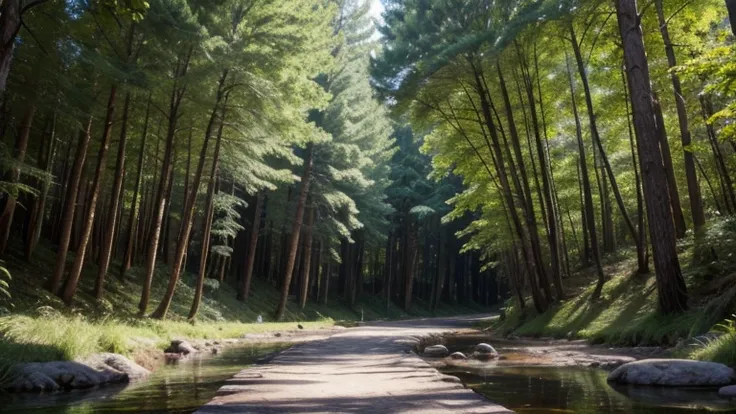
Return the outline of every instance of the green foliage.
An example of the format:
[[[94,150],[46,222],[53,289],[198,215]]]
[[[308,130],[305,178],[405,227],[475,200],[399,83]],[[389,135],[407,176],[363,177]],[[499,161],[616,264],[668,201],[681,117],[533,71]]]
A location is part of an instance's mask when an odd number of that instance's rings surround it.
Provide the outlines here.
[[[10,272],[4,267],[4,263],[0,260],[0,296],[4,296],[7,300],[11,298],[10,287],[9,283],[12,279]]]

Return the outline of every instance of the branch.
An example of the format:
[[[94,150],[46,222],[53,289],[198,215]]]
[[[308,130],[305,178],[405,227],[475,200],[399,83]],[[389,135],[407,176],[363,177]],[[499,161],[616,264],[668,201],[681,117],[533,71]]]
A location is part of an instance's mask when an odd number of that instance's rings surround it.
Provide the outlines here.
[[[49,1],[50,0],[36,0],[30,2],[22,7],[20,11],[20,16],[21,16],[27,11],[34,7],[38,6]]]
[[[681,12],[689,5],[694,1],[692,0],[688,0],[680,7],[669,17],[666,20],[664,24],[660,29],[667,26],[672,18],[673,18]]]

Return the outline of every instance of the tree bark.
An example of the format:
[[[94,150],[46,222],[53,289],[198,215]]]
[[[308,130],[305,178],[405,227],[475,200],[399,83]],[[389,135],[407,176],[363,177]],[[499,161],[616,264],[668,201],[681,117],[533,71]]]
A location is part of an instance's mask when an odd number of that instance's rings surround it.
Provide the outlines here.
[[[84,221],[80,244],[76,253],[74,261],[62,293],[61,298],[67,305],[71,305],[79,281],[95,219],[96,210],[101,184],[105,171],[106,158],[109,147],[116,102],[117,90],[117,86],[113,85],[110,91],[102,137],[98,154],[98,158],[90,193],[87,200],[89,208]]]
[[[645,200],[656,275],[660,310],[665,313],[673,313],[687,310],[687,290],[681,271],[676,249],[676,238],[667,183],[667,173],[664,169],[662,157],[659,147],[658,133],[648,65],[636,1],[632,0],[616,0],[615,3],[624,53],[628,83],[634,117],[634,127],[637,138],[640,165],[643,177]]]
[[[592,192],[588,173],[586,153],[582,138],[582,127],[578,113],[573,74],[569,64],[569,59],[566,59],[567,68],[570,86],[572,107],[576,128],[576,134],[580,159],[580,173],[582,180],[583,189],[584,209],[585,215],[584,220],[590,241],[591,250],[596,268],[598,279],[594,292],[591,296],[591,300],[595,300],[599,299],[603,286],[606,281],[606,277],[603,271],[593,208]]]
[[[128,223],[125,252],[119,275],[120,279],[123,280],[128,269],[131,267],[137,228],[140,217],[140,209],[137,209],[139,194],[142,182],[143,163],[148,132],[148,128],[150,117],[151,99],[151,95],[149,94],[141,141],[141,145],[138,158],[138,163],[133,196]],[[143,204],[141,201],[141,209]]]
[[[286,308],[289,290],[294,269],[299,238],[308,194],[311,181],[311,174],[313,166],[313,143],[307,143],[306,154],[304,164],[304,171],[301,180],[301,187],[296,209],[294,221],[288,245],[287,259],[284,274],[283,284],[281,290],[280,300],[275,314],[275,318],[278,322],[283,318]]]
[[[61,230],[59,234],[59,244],[53,273],[47,283],[47,287],[54,295],[59,293],[60,287],[66,264],[67,255],[69,248],[77,203],[76,203],[90,139],[92,122],[92,116],[90,116],[84,130],[80,131],[80,135],[68,184],[65,196],[65,202],[61,222]]]
[[[11,168],[8,179],[9,183],[18,183],[21,171],[20,166],[24,162],[30,136],[31,129],[36,110],[36,105],[31,103],[25,112],[20,127],[20,131],[15,144],[15,161],[17,165]],[[0,255],[3,255],[7,247],[10,236],[17,200],[16,196],[8,193],[4,208],[0,214]]]
[[[248,300],[254,267],[256,253],[257,249],[262,217],[262,213],[265,195],[261,193],[257,195],[252,229],[251,231],[244,271],[244,279],[238,299],[244,301]]]
[[[130,92],[127,92],[125,98],[122,117],[122,121],[120,133],[113,185],[110,200],[110,204],[104,236],[95,286],[95,296],[98,300],[103,297],[104,281],[111,259],[113,244],[115,238],[117,234],[117,230],[116,226],[117,220],[118,205],[123,186],[125,166],[125,157],[127,137],[127,127],[130,103]]]
[[[661,106],[658,97],[653,90],[652,94],[655,117],[655,121],[660,145],[661,155],[667,178],[667,182],[670,194],[670,199],[673,219],[675,224],[676,236],[679,239],[684,238],[686,234],[686,225],[680,201],[674,168]]]
[[[637,152],[635,146],[635,140],[632,123],[632,119],[633,115],[629,108],[629,99],[625,68],[624,64],[621,71],[626,111],[627,123],[627,127],[635,182],[637,195],[637,223],[638,231],[637,252],[638,274],[649,274],[649,248],[648,246],[645,225],[645,215],[642,188],[642,183],[637,158]]]
[[[5,0],[0,3],[0,98],[4,97],[3,96],[11,66],[16,37],[21,25],[21,13],[20,0]]]
[[[736,0],[725,0],[726,5],[728,12],[731,28],[733,35],[736,36]]]
[[[313,207],[311,208],[308,215],[307,224],[305,235],[306,239],[304,250],[305,257],[304,260],[304,268],[299,299],[299,304],[301,309],[304,309],[307,300],[310,277],[312,248],[313,240],[312,228],[313,228],[315,212]]]
[[[39,241],[44,220],[49,191],[51,187],[51,179],[44,179],[41,183],[41,187],[38,198],[34,202],[32,212],[29,218],[29,224],[28,239],[26,243],[25,256],[26,260],[30,261]],[[58,148],[56,136],[57,122],[57,114],[54,112],[51,122],[49,136],[49,141],[43,161],[39,158],[39,167],[43,169],[48,175],[52,174]]]
[[[209,254],[211,242],[211,234],[214,212],[214,208],[213,203],[214,199],[216,175],[216,162],[213,162],[210,178],[207,190],[202,230],[202,238],[200,256],[200,264],[197,276],[194,298],[188,316],[188,320],[193,321],[197,314],[203,293],[204,283],[206,275],[206,266]]]
[[[177,240],[177,244],[173,261],[170,266],[169,279],[166,292],[156,310],[151,314],[152,318],[161,319],[165,318],[171,303],[180,274],[182,265],[193,223],[197,193],[200,184],[205,162],[211,134],[218,119],[218,112],[221,112],[219,118],[219,124],[212,161],[214,166],[218,164],[222,137],[226,114],[227,96],[224,86],[229,70],[224,69],[220,78],[214,105],[206,131],[204,140],[195,174],[191,181],[191,187],[188,191],[186,203],[187,208],[180,224]]]
[[[691,134],[689,128],[688,116],[682,91],[681,84],[678,74],[673,69],[677,64],[674,48],[669,35],[668,23],[665,17],[662,0],[655,0],[660,30],[663,40],[670,70],[670,75],[673,87],[678,116],[680,132],[684,155],[684,162],[688,188],[688,193],[690,201],[691,213],[696,231],[700,229],[704,226],[705,222],[701,191],[699,186],[693,153],[689,147],[691,144]]]
[[[148,246],[146,257],[145,276],[141,298],[139,302],[139,315],[143,316],[147,309],[158,250],[164,211],[166,204],[165,193],[168,187],[168,181],[171,175],[173,149],[180,106],[186,91],[186,86],[181,84],[181,78],[185,76],[188,68],[192,52],[191,46],[186,56],[178,59],[174,74],[175,80],[171,95],[169,107],[168,124],[166,140],[159,184],[154,199],[152,214],[152,223],[150,227]],[[211,133],[213,122],[211,117],[207,133]],[[213,117],[218,108],[213,109]]]
[[[518,52],[522,62],[522,71],[532,123],[532,131],[534,132],[537,155],[540,165],[540,172],[542,179],[544,202],[547,211],[549,234],[548,241],[550,248],[552,275],[558,300],[562,300],[565,296],[564,289],[562,283],[561,271],[558,220],[554,206],[552,188],[550,181],[550,171],[543,146],[536,106],[533,84],[525,58]]]
[[[609,180],[619,209],[635,244],[639,253],[646,248],[640,242],[638,233],[627,211],[619,188],[614,174],[605,150],[602,144],[597,125],[597,121],[593,105],[592,96],[587,73],[574,28],[570,23],[570,33],[578,70],[583,86],[588,114],[592,138],[602,161]]]

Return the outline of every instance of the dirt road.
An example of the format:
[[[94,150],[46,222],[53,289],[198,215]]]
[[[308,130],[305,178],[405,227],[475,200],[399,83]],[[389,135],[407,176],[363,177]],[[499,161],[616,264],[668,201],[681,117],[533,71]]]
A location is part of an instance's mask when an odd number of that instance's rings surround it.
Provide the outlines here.
[[[344,331],[325,340],[306,343],[281,353],[267,364],[245,369],[227,382],[218,392],[218,396],[200,409],[198,414],[251,413],[507,413],[512,412],[463,387],[456,378],[442,375],[420,358],[410,352],[416,341],[416,337],[470,327],[480,316],[469,317],[432,319],[373,324]]]

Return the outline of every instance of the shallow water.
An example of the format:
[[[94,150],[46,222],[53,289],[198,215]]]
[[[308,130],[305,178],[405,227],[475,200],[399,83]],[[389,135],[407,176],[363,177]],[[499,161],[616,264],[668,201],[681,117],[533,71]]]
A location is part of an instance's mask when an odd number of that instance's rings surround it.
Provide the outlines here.
[[[722,412],[736,412],[736,402],[718,397],[717,388],[677,388],[630,386],[613,386],[607,382],[608,372],[600,368],[566,367],[550,366],[544,355],[523,352],[524,347],[535,346],[533,343],[494,340],[487,336],[469,335],[445,336],[445,343],[451,351],[460,351],[471,354],[476,343],[485,341],[494,344],[504,360],[483,362],[471,360],[441,369],[445,373],[459,377],[464,384],[493,401],[519,413],[549,414],[570,413],[599,413],[665,414]]]
[[[445,369],[445,373],[457,376],[472,389],[493,401],[519,413],[549,414],[554,413],[665,413],[736,412],[736,404],[719,397],[716,389],[694,389],[651,387],[613,387],[606,382],[607,372],[601,369],[574,367],[524,367],[498,367],[487,369],[461,370]]]
[[[57,414],[119,413],[191,413],[213,398],[224,382],[245,367],[253,363],[266,354],[284,348],[277,344],[232,347],[224,350],[219,356],[201,356],[180,364],[162,367],[156,371],[146,380],[131,384],[107,386],[92,390],[79,390],[42,395],[32,394],[0,394],[0,413],[52,413]]]

